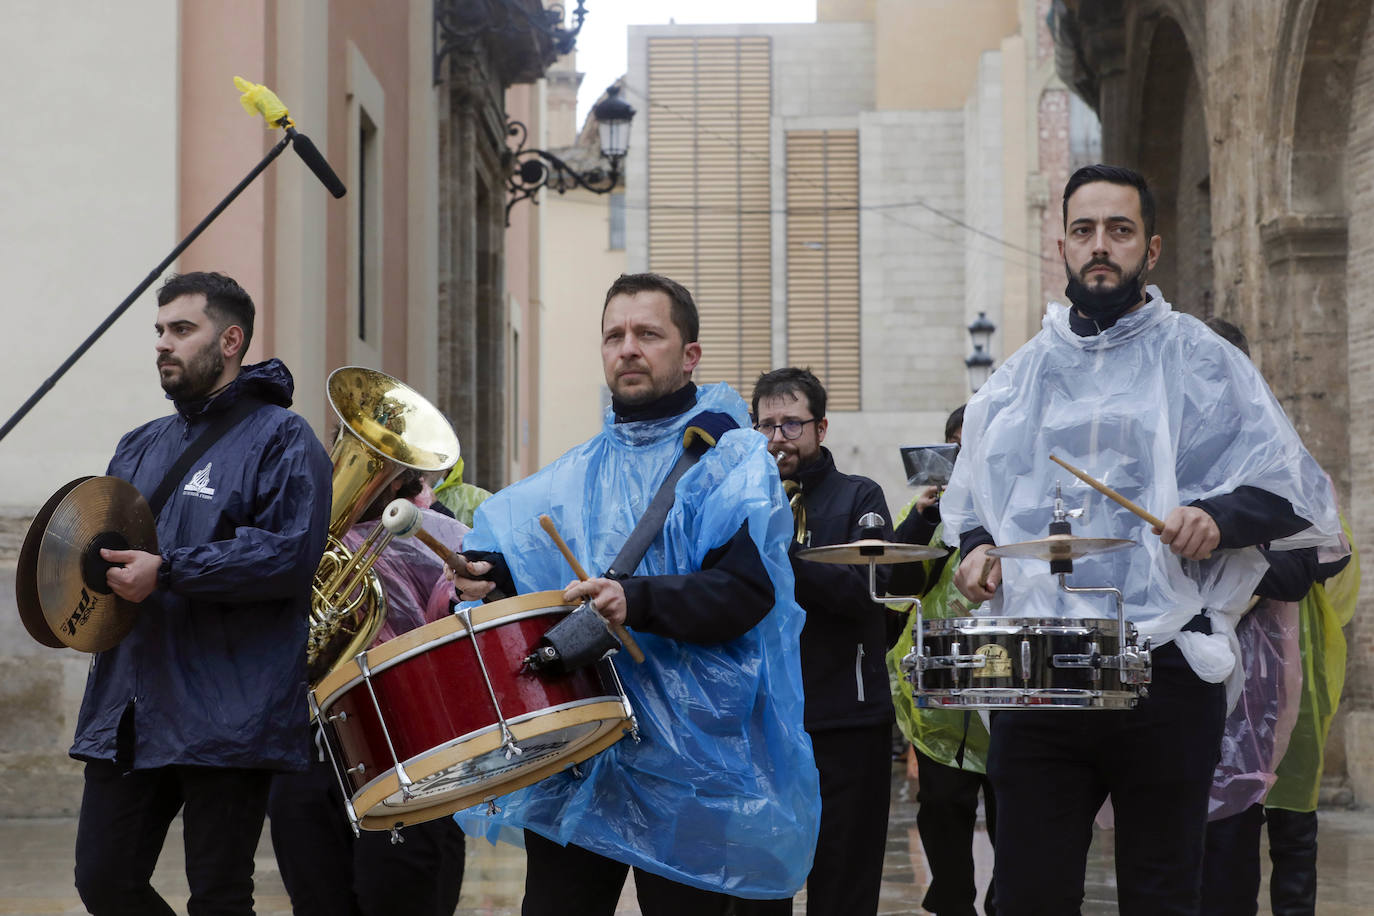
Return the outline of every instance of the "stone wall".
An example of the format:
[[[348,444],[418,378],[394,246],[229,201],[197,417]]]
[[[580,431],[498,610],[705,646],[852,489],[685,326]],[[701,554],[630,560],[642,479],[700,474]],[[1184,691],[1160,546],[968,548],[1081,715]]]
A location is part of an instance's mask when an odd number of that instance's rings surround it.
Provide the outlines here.
[[[0,817],[54,816],[74,814],[79,807],[82,783],[81,766],[68,756],[90,656],[68,649],[55,650],[36,643],[22,625],[15,604],[15,565],[30,518],[10,515],[0,517],[0,644],[6,648],[0,656],[0,774]]]
[[[957,111],[865,112],[860,115],[860,174],[864,208],[860,221],[863,304],[863,402],[865,410],[951,409],[968,398],[967,379],[962,360],[970,348],[964,316],[964,271],[965,231],[932,211],[964,216],[964,112]]]
[[[1156,276],[1173,284],[1164,293],[1189,312],[1226,316],[1247,328],[1256,360],[1305,442],[1333,478],[1340,503],[1368,557],[1374,552],[1374,334],[1374,234],[1357,218],[1374,199],[1374,46],[1368,0],[1289,0],[1259,4],[1238,0],[1143,0],[1135,2],[1068,3],[1073,29],[1059,31],[1059,40],[1078,43],[1079,61],[1060,56],[1061,74],[1096,107],[1103,119],[1104,159],[1142,168],[1160,191],[1165,251],[1175,252]],[[1374,569],[1366,558],[1360,604],[1351,627],[1345,709],[1349,719],[1332,733],[1347,753],[1330,752],[1329,762],[1344,762],[1358,801],[1374,799]]]

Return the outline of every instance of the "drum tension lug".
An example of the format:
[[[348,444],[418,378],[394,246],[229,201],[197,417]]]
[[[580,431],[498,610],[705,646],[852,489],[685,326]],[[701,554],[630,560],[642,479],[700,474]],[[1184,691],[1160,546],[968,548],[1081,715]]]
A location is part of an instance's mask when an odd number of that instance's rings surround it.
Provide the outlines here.
[[[583,774],[579,764],[573,764],[570,770],[572,777],[576,779],[583,779]]]
[[[404,844],[405,840],[399,831],[401,824],[398,823],[390,829],[390,842],[392,846]]]
[[[501,808],[496,803],[494,797],[487,799],[487,804],[486,815],[489,817],[493,817],[501,812]]]

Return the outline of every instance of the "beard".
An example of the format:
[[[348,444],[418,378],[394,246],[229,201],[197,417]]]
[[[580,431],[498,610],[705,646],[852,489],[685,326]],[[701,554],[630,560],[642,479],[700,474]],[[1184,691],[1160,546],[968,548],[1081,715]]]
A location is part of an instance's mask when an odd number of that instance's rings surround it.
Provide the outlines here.
[[[635,386],[623,385],[618,378],[611,387],[612,394],[619,403],[628,407],[641,407],[675,392],[682,387],[680,372],[669,372],[660,377],[648,366],[634,365],[633,369],[644,372],[644,378]]]
[[[176,401],[191,401],[203,398],[213,391],[224,370],[225,362],[220,350],[218,337],[202,350],[191,356],[188,363],[172,357],[163,358],[158,361],[159,370],[166,365],[180,366],[181,371],[178,376],[169,377],[160,375],[161,384],[166,394]]]
[[[1118,268],[1122,280],[1115,286],[1107,289],[1089,287],[1065,263],[1065,269],[1067,278],[1066,295],[1078,311],[1086,317],[1099,322],[1114,322],[1142,300],[1148,251],[1133,272],[1127,275]],[[1108,261],[1094,260],[1083,266],[1083,272],[1100,265],[1117,266]]]

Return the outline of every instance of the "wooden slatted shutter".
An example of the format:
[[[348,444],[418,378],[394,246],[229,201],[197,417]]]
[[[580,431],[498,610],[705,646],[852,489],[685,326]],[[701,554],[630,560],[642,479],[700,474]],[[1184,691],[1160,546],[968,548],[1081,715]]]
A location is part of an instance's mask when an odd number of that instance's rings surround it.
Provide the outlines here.
[[[757,376],[771,368],[771,266],[770,183],[771,45],[768,37],[650,38],[648,45],[648,235],[649,269],[671,277],[691,288],[700,310],[703,358],[694,378],[699,382],[728,381],[747,396]]]
[[[796,366],[809,366],[827,388],[830,410],[857,410],[861,409],[858,140],[857,130],[805,130],[786,133],[786,193],[787,363]]]

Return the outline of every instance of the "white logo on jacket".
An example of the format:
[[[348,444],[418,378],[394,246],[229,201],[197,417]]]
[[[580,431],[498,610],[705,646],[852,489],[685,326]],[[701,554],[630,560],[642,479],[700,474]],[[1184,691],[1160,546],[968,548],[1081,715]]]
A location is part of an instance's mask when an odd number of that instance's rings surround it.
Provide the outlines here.
[[[183,492],[207,500],[211,499],[216,490],[208,485],[212,462],[208,462],[204,468],[196,472],[191,479],[183,488]]]

